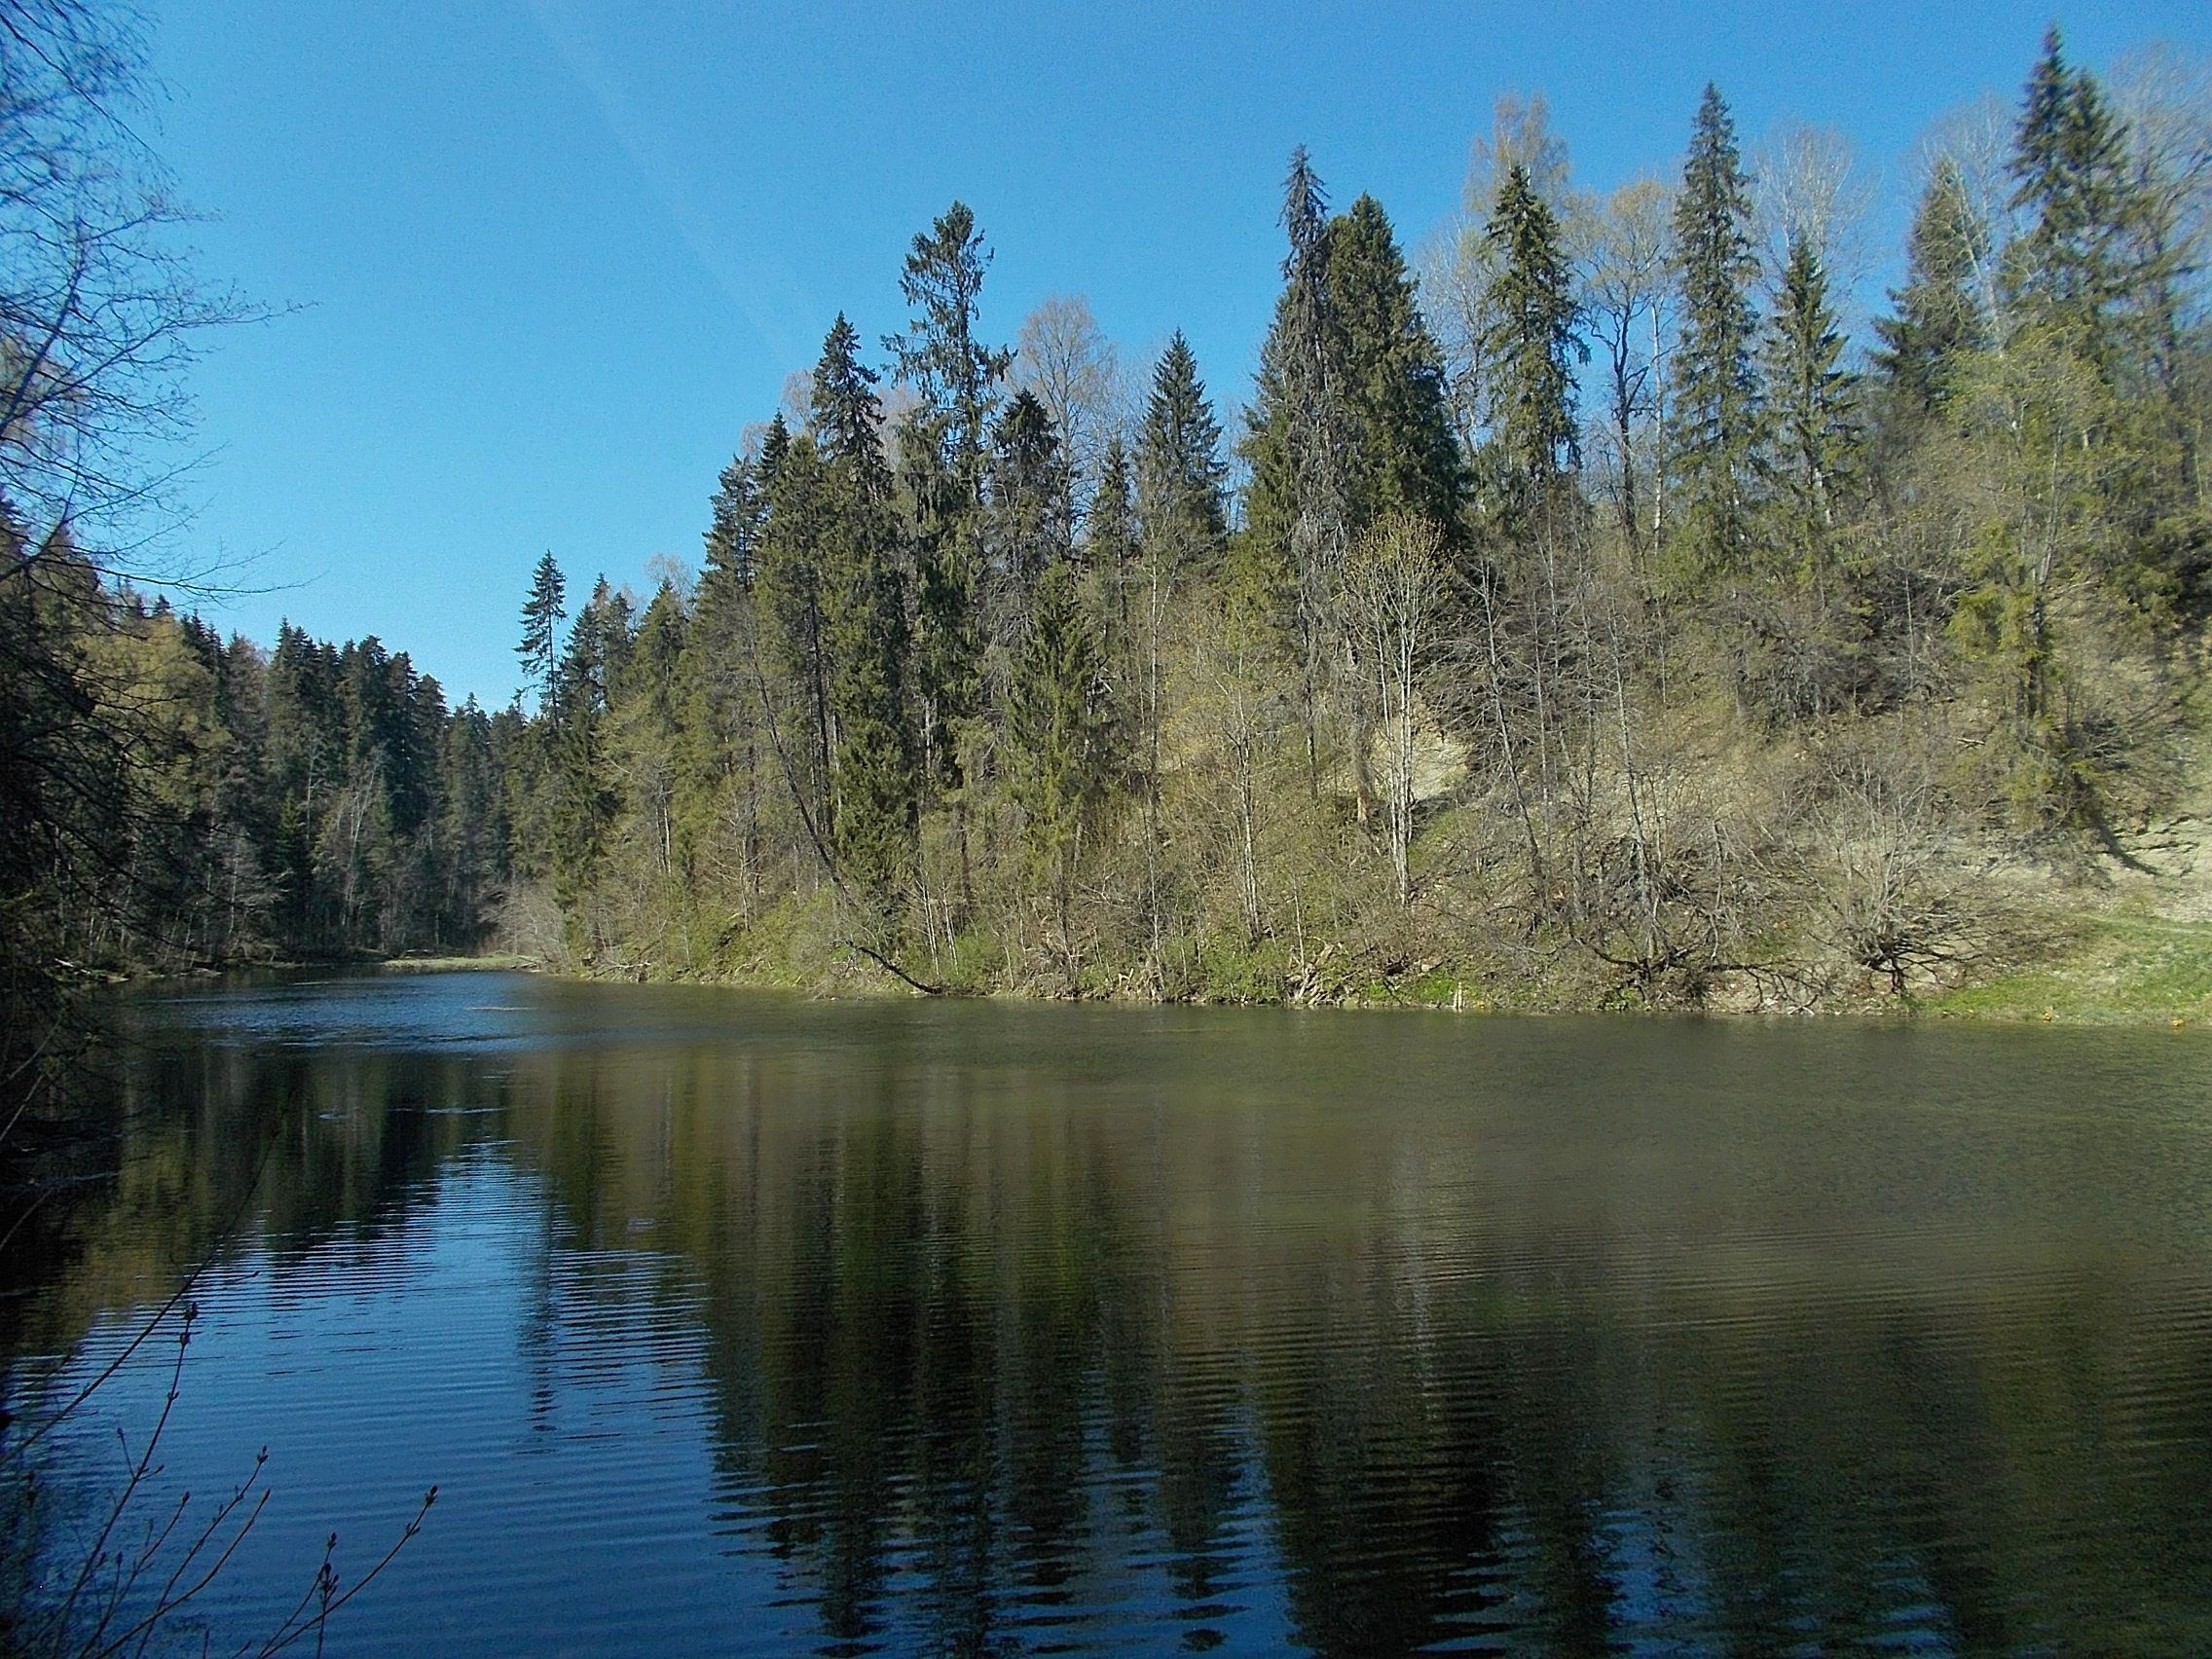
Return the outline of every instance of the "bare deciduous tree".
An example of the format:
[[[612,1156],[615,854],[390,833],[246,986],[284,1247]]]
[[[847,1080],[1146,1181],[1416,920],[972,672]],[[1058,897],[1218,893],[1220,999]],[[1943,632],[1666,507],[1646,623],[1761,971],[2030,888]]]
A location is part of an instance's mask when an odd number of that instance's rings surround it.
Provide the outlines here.
[[[1119,351],[1099,327],[1086,297],[1054,294],[1047,297],[1023,321],[1017,333],[1013,376],[1016,388],[1031,391],[1051,418],[1061,438],[1072,508],[1081,505],[1097,477],[1107,442],[1123,430],[1125,398]]]
[[[1781,127],[1759,148],[1751,163],[1762,260],[1770,286],[1778,282],[1794,240],[1811,247],[1841,291],[1847,291],[1865,266],[1864,224],[1873,197],[1848,137],[1838,130],[1793,123]]]
[[[133,9],[65,0],[0,0],[0,487],[21,540],[0,572],[0,581],[25,577],[63,526],[75,550],[112,577],[185,579],[197,573],[164,567],[153,551],[174,509],[170,492],[193,414],[182,376],[208,328],[246,314],[233,296],[200,286],[178,235],[190,216],[171,199],[165,171],[133,129],[142,112],[142,19]]]
[[[1594,214],[1583,273],[1583,316],[1599,347],[1604,376],[1605,415],[1597,453],[1609,467],[1618,517],[1629,545],[1656,556],[1661,507],[1660,493],[1666,343],[1673,286],[1672,189],[1646,176],[1616,189]]]
[[[1397,899],[1402,906],[1411,902],[1410,853],[1417,796],[1418,734],[1425,682],[1438,644],[1438,623],[1449,581],[1441,530],[1425,520],[1394,514],[1364,535],[1346,563],[1343,590],[1347,631],[1373,703],[1375,742],[1379,755],[1386,836]]]
[[[1921,186],[1942,159],[1956,166],[1970,215],[1980,233],[1973,240],[1981,256],[1974,282],[1983,312],[1992,321],[1997,345],[2001,350],[2011,335],[1999,255],[2017,228],[2017,211],[2012,204],[2013,184],[2008,169],[2015,123],[2014,113],[1992,92],[1938,118],[1920,144]]]

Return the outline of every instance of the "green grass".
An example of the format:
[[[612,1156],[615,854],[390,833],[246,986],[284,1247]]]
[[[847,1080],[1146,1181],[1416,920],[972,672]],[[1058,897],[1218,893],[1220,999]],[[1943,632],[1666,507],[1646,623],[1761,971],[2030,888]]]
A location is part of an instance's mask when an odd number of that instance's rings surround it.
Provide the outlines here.
[[[387,959],[379,965],[382,971],[395,973],[443,973],[489,970],[516,971],[534,969],[540,965],[536,957],[519,954],[487,954],[478,956],[435,957],[407,957]]]
[[[2053,941],[2049,960],[1921,1002],[1921,1012],[1942,1017],[1972,1017],[2101,1024],[2157,1023],[2212,1024],[2212,923],[2168,920],[2136,912],[2084,918],[2064,938]]]

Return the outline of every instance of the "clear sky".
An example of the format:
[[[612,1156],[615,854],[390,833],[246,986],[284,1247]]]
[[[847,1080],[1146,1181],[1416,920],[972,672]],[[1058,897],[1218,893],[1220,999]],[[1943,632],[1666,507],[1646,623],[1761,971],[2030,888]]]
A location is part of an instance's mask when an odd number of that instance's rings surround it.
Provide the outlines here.
[[[1989,89],[2013,101],[2051,9],[1966,0],[1821,4],[1195,4],[671,5],[652,0],[156,0],[155,68],[169,92],[159,141],[189,203],[217,216],[197,235],[206,273],[290,313],[218,339],[195,375],[206,461],[190,483],[192,549],[246,562],[214,620],[267,642],[282,616],[334,640],[374,633],[462,696],[501,705],[514,691],[517,617],[533,563],[550,549],[579,590],[599,571],[643,589],[655,553],[696,564],[715,476],[844,309],[869,343],[904,324],[896,280],[909,240],[956,196],[972,204],[997,255],[983,293],[985,336],[1006,340],[1046,294],[1082,292],[1125,352],[1149,353],[1180,326],[1224,407],[1243,397],[1279,277],[1278,191],[1289,150],[1304,141],[1338,203],[1374,192],[1412,249],[1456,207],[1468,153],[1498,93],[1543,92],[1586,187],[1676,166],[1702,84],[1717,81],[1748,142],[1786,119],[1843,129],[1890,188],[1930,120]],[[2212,13],[2200,0],[2134,0],[2059,9],[2071,57],[2093,66],[2155,38],[2204,51]]]

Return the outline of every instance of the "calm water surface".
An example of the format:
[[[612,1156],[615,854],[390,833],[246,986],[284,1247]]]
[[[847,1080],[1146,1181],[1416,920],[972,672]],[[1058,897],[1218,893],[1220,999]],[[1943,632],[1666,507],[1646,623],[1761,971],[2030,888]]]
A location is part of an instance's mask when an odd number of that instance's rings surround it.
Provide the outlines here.
[[[219,1652],[277,1622],[338,1528],[342,1572],[365,1567],[435,1481],[442,1494],[424,1533],[332,1632],[334,1653],[1244,1651],[2212,1653],[2212,1042],[2195,1035],[888,1004],[862,1006],[468,975],[276,984],[132,998],[123,1024],[130,1113],[121,1175],[79,1206],[73,1259],[8,1306],[11,1408],[26,1418],[82,1383],[211,1250],[159,1493],[221,1491],[268,1445],[275,1502],[205,1609]],[[88,1515],[167,1387],[167,1360],[152,1342],[36,1453],[62,1502]]]

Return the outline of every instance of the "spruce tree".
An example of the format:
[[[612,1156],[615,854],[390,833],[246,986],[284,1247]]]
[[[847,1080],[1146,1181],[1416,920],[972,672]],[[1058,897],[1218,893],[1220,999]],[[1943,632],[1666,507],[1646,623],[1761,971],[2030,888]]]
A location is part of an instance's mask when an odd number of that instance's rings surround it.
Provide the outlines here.
[[[1766,345],[1766,387],[1774,448],[1773,470],[1801,578],[1817,576],[1835,522],[1836,501],[1857,467],[1860,437],[1856,408],[1856,378],[1841,366],[1845,342],[1827,296],[1827,275],[1808,238],[1796,233],[1790,240]]]
[[[672,581],[663,580],[640,620],[619,676],[611,690],[610,703],[636,713],[662,738],[673,738],[680,713],[681,684],[678,675],[689,626],[685,604]]]
[[[755,581],[776,462],[789,451],[789,433],[780,417],[722,470],[712,503],[704,568],[696,589],[680,670],[682,703],[675,753],[678,830],[688,868],[719,866],[731,871],[733,910],[749,918],[764,862],[760,813],[767,757],[760,688],[763,678]]]
[[[1136,611],[1130,631],[1130,702],[1145,783],[1146,911],[1156,952],[1162,939],[1165,920],[1161,875],[1165,842],[1161,809],[1161,743],[1166,718],[1167,664],[1176,617],[1192,574],[1209,571],[1218,560],[1226,518],[1221,495],[1225,469],[1219,458],[1220,431],[1186,340],[1178,331],[1156,366],[1136,455],[1137,565],[1132,585]]]
[[[761,489],[766,490],[771,486],[781,466],[789,455],[793,436],[783,415],[780,411],[771,418],[762,439],[757,470]]]
[[[601,576],[589,601],[577,616],[558,671],[549,769],[551,873],[563,905],[573,908],[594,878],[606,835],[619,804],[607,753],[607,727],[611,688],[625,673],[633,641],[631,602]]]
[[[523,634],[516,651],[522,662],[526,684],[537,692],[541,712],[550,710],[556,666],[560,656],[560,624],[565,618],[565,580],[549,549],[535,566],[531,593],[523,608]]]
[[[858,335],[840,313],[826,342],[813,384],[813,431],[828,471],[819,558],[829,709],[834,730],[831,839],[845,883],[889,904],[912,866],[918,805],[904,682],[908,644],[904,594],[896,554],[889,471],[880,445],[881,411],[873,389],[875,375],[858,361]]]
[[[900,432],[901,467],[916,509],[914,677],[924,766],[933,783],[949,790],[960,782],[954,727],[978,707],[980,694],[977,602],[982,576],[982,510],[988,427],[1013,353],[981,344],[976,333],[977,308],[989,254],[969,207],[956,201],[926,234],[916,236],[900,283],[912,316],[906,334],[885,338],[901,378],[921,399]]]
[[[1444,527],[1455,522],[1462,494],[1461,466],[1451,418],[1442,354],[1417,305],[1415,287],[1386,213],[1373,196],[1361,195],[1347,213],[1330,222],[1325,244],[1329,306],[1340,337],[1346,415],[1353,437],[1347,493],[1348,522],[1355,533],[1389,512],[1409,512]]]
[[[859,360],[859,334],[840,312],[829,332],[812,382],[808,424],[820,453],[847,479],[859,498],[876,506],[888,505],[892,483],[881,446],[881,408],[874,390],[877,376]]]
[[[717,494],[712,498],[710,526],[705,536],[705,571],[703,579],[710,582],[727,582],[740,589],[751,586],[753,557],[764,510],[759,464],[756,459],[741,453],[719,474]]]
[[[985,346],[975,335],[979,293],[990,257],[971,209],[957,200],[927,233],[915,237],[901,278],[901,292],[913,313],[906,334],[885,338],[885,348],[894,354],[899,378],[918,392],[954,474],[971,498],[979,494],[989,424],[998,401],[998,387],[1013,363],[1012,350]]]
[[[1526,167],[1515,162],[1501,179],[1486,235],[1491,249],[1485,264],[1494,273],[1483,303],[1489,325],[1480,344],[1490,403],[1493,468],[1501,485],[1508,524],[1514,532],[1529,530],[1560,497],[1561,484],[1579,460],[1574,408],[1574,366],[1588,355],[1575,331],[1578,316],[1571,267],[1563,248],[1556,215],[1531,186]]]
[[[1090,504],[1080,548],[1081,565],[1099,582],[1102,592],[1116,592],[1124,576],[1135,548],[1135,513],[1129,457],[1124,439],[1118,434],[1108,439],[1102,455],[1099,480]]]
[[[1937,162],[1918,208],[1909,237],[1905,286],[1890,291],[1896,314],[1874,323],[1882,345],[1872,356],[1901,413],[1923,415],[1935,412],[1948,397],[1960,357],[1988,345],[1988,323],[1976,281],[1990,255],[1987,228],[1977,221],[1957,164],[1947,156]]]
[[[825,555],[829,525],[837,513],[837,491],[812,435],[784,436],[766,489],[768,507],[756,557],[754,585],[756,629],[748,646],[752,674],[763,699],[766,729],[809,840],[824,859],[830,856],[829,803],[833,765]]]
[[[2098,459],[2092,489],[2099,523],[2093,532],[2131,601],[2164,616],[2202,608],[2212,588],[2212,516],[2205,511],[2196,461],[2203,380],[2182,367],[2197,351],[2185,350],[2175,309],[2189,269],[2187,239],[2179,240],[2155,177],[2092,75],[2066,66],[2055,27],[2027,88],[2010,165],[2016,186],[2011,204],[2031,217],[2030,228],[2007,250],[2006,282],[2025,350],[2045,347],[2083,363],[2114,402],[2104,421],[2083,424],[2083,455]],[[2064,370],[2040,384],[2058,385]]]
[[[1187,340],[1178,329],[1157,364],[1139,438],[1137,460],[1137,514],[1147,558],[1161,558],[1178,574],[1206,574],[1218,558],[1226,531],[1225,465],[1220,457],[1221,431]]]
[[[1329,277],[1330,229],[1325,193],[1303,145],[1293,152],[1281,218],[1289,243],[1282,267],[1285,281],[1262,352],[1242,448],[1250,472],[1244,533],[1239,538],[1232,576],[1248,613],[1285,615],[1289,647],[1298,664],[1309,787],[1317,795],[1321,777],[1321,731],[1336,628],[1335,588],[1353,535],[1362,438],[1350,415],[1345,331]]]
[[[1016,618],[1026,615],[1028,594],[1046,566],[1069,553],[1070,532],[1065,515],[1067,467],[1060,437],[1043,404],[1028,390],[1017,393],[994,426],[988,478],[993,566],[1004,614]]]
[[[2008,251],[2008,292],[2028,322],[2046,324],[2100,370],[2111,373],[2120,345],[2119,313],[2134,288],[2128,233],[2135,205],[2124,134],[2091,75],[2066,67],[2056,27],[2046,32],[2042,55],[2028,83],[2009,167],[2016,183],[2010,205],[2030,216],[2030,229]]]
[[[1283,264],[1285,289],[1277,312],[1272,364],[1281,407],[1287,422],[1287,461],[1298,482],[1294,498],[1299,539],[1327,545],[1309,557],[1325,564],[1339,559],[1352,532],[1350,500],[1356,440],[1348,406],[1343,319],[1338,315],[1329,272],[1329,223],[1326,193],[1303,144],[1293,152],[1281,218],[1289,245]]]
[[[1248,456],[1252,469],[1251,527],[1257,537],[1278,541],[1280,560],[1292,573],[1300,596],[1303,627],[1317,649],[1324,597],[1351,536],[1358,443],[1348,405],[1344,331],[1329,278],[1329,221],[1325,191],[1303,145],[1292,155],[1281,218],[1289,245],[1282,265],[1284,286],[1262,356],[1252,408]]]
[[[1674,223],[1682,312],[1674,362],[1671,459],[1678,476],[1679,543],[1691,571],[1736,576],[1751,565],[1758,407],[1754,363],[1756,324],[1749,288],[1759,268],[1749,232],[1752,208],[1731,118],[1716,89],[1708,85],[1696,120]]]
[[[1106,780],[1106,724],[1100,700],[1101,668],[1096,639],[1077,594],[1073,570],[1063,560],[1047,569],[1037,585],[1023,646],[1015,657],[1009,686],[1007,736],[1010,788],[1023,815],[1024,839],[1034,866],[1049,884],[1064,935],[1075,866],[1085,825],[1103,793]]]
[[[1304,589],[1298,559],[1302,542],[1299,532],[1308,477],[1298,467],[1293,448],[1293,412],[1287,381],[1289,293],[1287,289],[1278,299],[1272,326],[1262,344],[1253,391],[1245,411],[1245,428],[1236,448],[1245,464],[1243,527],[1233,553],[1238,582],[1277,590],[1292,598],[1283,624],[1295,634],[1302,620],[1298,601]]]
[[[611,685],[606,744],[609,773],[620,806],[608,857],[612,869],[635,878],[642,874],[671,901],[677,890],[668,885],[682,875],[687,857],[678,835],[678,776],[683,698],[682,662],[689,620],[683,599],[672,581],[663,580],[640,620],[621,673]]]
[[[1126,655],[1130,641],[1129,595],[1137,554],[1137,529],[1130,463],[1124,440],[1117,434],[1108,439],[1102,454],[1098,479],[1077,553],[1081,583],[1104,667],[1110,711],[1118,726],[1131,715],[1127,694],[1134,676]]]

